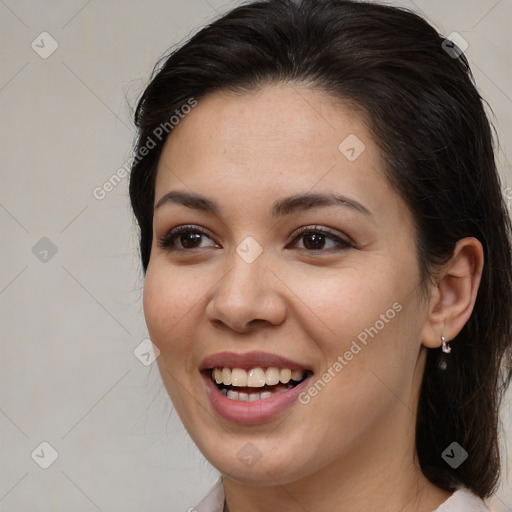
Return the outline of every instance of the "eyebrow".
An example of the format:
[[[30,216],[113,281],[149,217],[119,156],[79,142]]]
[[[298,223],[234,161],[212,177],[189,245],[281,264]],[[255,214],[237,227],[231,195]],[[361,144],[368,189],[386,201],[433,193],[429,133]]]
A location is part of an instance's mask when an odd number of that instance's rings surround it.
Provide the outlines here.
[[[369,209],[360,203],[350,198],[337,194],[333,194],[306,193],[304,194],[299,194],[276,200],[273,204],[271,210],[272,216],[276,218],[281,218],[299,212],[303,212],[316,207],[340,206],[349,208],[368,216],[372,215]],[[155,210],[160,208],[166,204],[180,204],[186,207],[214,214],[219,217],[221,213],[221,208],[217,202],[199,194],[180,191],[170,191],[160,198],[155,207]]]

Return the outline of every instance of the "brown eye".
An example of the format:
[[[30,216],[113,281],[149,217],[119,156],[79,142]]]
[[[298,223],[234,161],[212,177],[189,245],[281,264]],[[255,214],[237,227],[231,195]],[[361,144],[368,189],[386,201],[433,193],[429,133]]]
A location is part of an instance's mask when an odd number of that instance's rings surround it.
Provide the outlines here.
[[[350,242],[342,238],[336,234],[325,229],[326,228],[306,227],[302,228],[295,233],[295,237],[292,243],[295,248],[302,249],[311,252],[319,251],[321,253],[326,253],[346,250],[354,247]],[[302,242],[302,248],[300,245]]]
[[[313,234],[308,234],[302,237],[304,246],[307,249],[322,249],[325,244],[325,236],[317,233],[311,233]]]
[[[199,227],[191,226],[179,226],[166,234],[160,239],[159,246],[164,249],[170,250],[183,251],[196,249],[200,249],[213,246],[218,247],[211,239],[209,235]],[[208,245],[204,245],[205,240],[213,243]]]
[[[183,247],[186,248],[196,248],[198,243],[200,243],[202,236],[202,234],[196,233],[183,233],[185,234],[181,234],[179,240]]]

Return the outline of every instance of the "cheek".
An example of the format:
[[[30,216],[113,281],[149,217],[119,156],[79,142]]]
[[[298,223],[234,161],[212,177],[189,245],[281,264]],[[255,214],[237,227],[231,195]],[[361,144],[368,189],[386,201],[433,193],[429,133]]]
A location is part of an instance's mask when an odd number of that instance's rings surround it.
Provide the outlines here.
[[[200,290],[194,289],[194,281],[189,281],[180,276],[180,272],[174,272],[168,267],[159,267],[157,262],[151,262],[147,269],[144,287],[143,302],[144,312],[147,328],[151,339],[155,346],[160,350],[160,354],[156,361],[164,384],[175,408],[181,413],[189,407],[188,394],[184,390],[181,383],[187,381],[196,370],[193,361],[191,346],[193,333],[197,324],[194,320],[194,306],[198,307],[198,302],[201,296]]]
[[[378,380],[375,374],[380,375],[393,387],[412,375],[419,349],[421,325],[421,312],[418,306],[418,295],[415,291],[418,277],[413,260],[409,262],[381,257],[368,264],[323,274],[319,272],[295,281],[294,293],[301,297],[308,308],[308,316],[302,316],[303,326],[322,350],[324,369],[337,376],[343,374],[345,378],[336,378],[336,384],[331,388],[344,387],[346,391],[356,391],[365,379]],[[367,382],[367,388],[373,389],[371,382]],[[327,373],[326,380],[331,378]]]
[[[384,280],[375,283],[375,287],[361,282],[358,289],[349,290],[355,293],[351,297],[349,293],[339,300],[340,312],[337,317],[332,317],[335,332],[339,335],[336,341],[324,347],[324,352],[328,354],[328,368],[332,368],[335,361],[339,363],[335,369],[335,382],[326,396],[326,404],[334,410],[342,405],[341,410],[350,412],[353,421],[359,422],[366,421],[370,411],[379,414],[396,403],[398,396],[405,404],[410,400],[409,394],[419,352],[422,314],[419,307],[417,294],[411,294],[408,288],[397,285],[401,280]]]
[[[293,283],[293,291],[309,309],[312,322],[320,324],[329,330],[332,336],[338,339],[343,346],[343,340],[348,341],[367,329],[377,324],[378,331],[384,331],[384,327],[389,330],[388,326],[393,323],[395,318],[400,316],[396,310],[399,306],[392,307],[394,303],[403,301],[405,295],[407,276],[400,278],[392,268],[381,260],[378,265],[368,267],[361,265],[356,268],[341,268],[334,271],[318,271],[307,274],[302,274],[301,279],[290,279]]]
[[[202,295],[198,280],[188,279],[187,274],[179,271],[175,272],[168,268],[164,268],[150,262],[147,270],[144,287],[143,302],[145,319],[150,336],[154,344],[163,352],[171,347],[175,353],[186,344],[187,334],[187,318],[199,304]]]

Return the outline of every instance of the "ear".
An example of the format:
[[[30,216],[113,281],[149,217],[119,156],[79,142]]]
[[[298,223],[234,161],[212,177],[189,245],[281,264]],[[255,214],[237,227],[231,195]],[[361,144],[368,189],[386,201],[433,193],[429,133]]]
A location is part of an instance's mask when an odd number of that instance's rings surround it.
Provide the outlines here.
[[[441,336],[445,336],[446,342],[454,339],[469,319],[474,307],[479,286],[484,262],[484,258],[482,244],[475,238],[471,237],[459,240],[454,249],[453,255],[450,260],[439,268],[435,280],[438,286],[433,286],[430,294],[428,315],[422,330],[422,339],[423,345],[429,348],[436,348],[442,346]]]

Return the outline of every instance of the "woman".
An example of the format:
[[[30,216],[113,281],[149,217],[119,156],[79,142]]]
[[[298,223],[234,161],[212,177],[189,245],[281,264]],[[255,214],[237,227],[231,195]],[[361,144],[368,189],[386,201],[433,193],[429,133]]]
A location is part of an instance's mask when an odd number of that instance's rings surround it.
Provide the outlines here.
[[[144,308],[149,334],[161,353],[157,361],[165,385],[185,428],[204,455],[223,476],[195,511],[269,511],[487,511],[482,499],[494,493],[499,477],[498,412],[501,395],[510,381],[512,298],[510,227],[495,165],[490,127],[464,55],[416,14],[388,6],[340,0],[258,1],[235,9],[197,34],[165,59],[140,100],[135,116],[139,133],[130,185],[131,203],[140,228],[140,248],[145,275]]]

